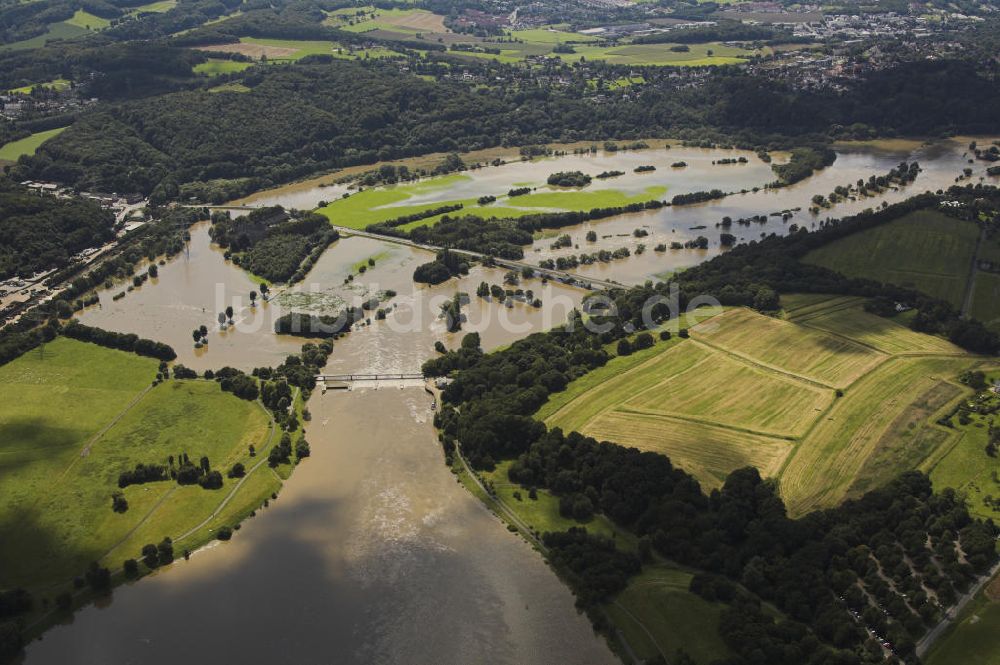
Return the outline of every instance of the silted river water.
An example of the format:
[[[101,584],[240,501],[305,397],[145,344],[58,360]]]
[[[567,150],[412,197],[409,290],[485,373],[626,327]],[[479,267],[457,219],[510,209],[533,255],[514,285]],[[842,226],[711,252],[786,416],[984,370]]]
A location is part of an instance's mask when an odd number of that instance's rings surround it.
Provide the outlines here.
[[[232,541],[208,547],[156,574],[116,590],[110,601],[83,609],[68,624],[55,627],[28,648],[24,662],[100,664],[204,662],[341,663],[613,663],[617,659],[574,608],[572,595],[537,554],[459,485],[444,463],[431,423],[431,398],[420,388],[383,388],[315,394],[308,405],[313,417],[307,425],[313,456],[298,467],[272,506],[248,521]],[[463,310],[468,319],[461,333],[448,333],[438,308],[458,290],[473,294],[480,280],[501,285],[504,272],[476,266],[468,277],[432,288],[412,284],[412,270],[431,256],[424,251],[364,238],[346,238],[331,246],[304,282],[276,295],[270,303],[250,307],[247,295],[256,285],[211,245],[205,223],[193,227],[188,250],[161,267],[158,278],[114,301],[115,288],[100,293],[100,304],[81,313],[82,322],[171,343],[183,364],[199,370],[230,365],[244,369],[273,364],[308,340],[274,335],[273,320],[288,309],[329,313],[387,290],[396,291],[388,319],[360,327],[336,343],[327,372],[417,372],[438,339],[454,347],[468,330],[477,330],[487,350],[561,323],[586,292],[553,283],[522,282],[544,301],[539,310],[520,302],[509,308],[473,297]],[[641,225],[650,230],[647,245],[695,236],[691,226],[707,226],[706,236],[718,238],[714,225],[724,215],[738,218],[809,205],[811,196],[872,175],[882,175],[900,161],[918,159],[924,170],[913,185],[882,197],[891,202],[925,190],[948,187],[966,165],[964,139],[926,145],[903,143],[886,150],[868,148],[842,153],[833,167],[791,188],[734,196],[707,204],[631,215],[566,230],[578,242],[587,228],[598,230],[603,247],[637,243],[630,231]],[[713,245],[708,251],[686,250],[660,255],[652,252],[578,270],[631,284],[702,261],[721,250]],[[472,176],[499,185],[557,170],[631,167],[637,153],[566,158],[481,170]],[[671,194],[732,186],[714,184],[720,170],[710,162],[729,153],[676,148],[670,157],[692,163],[682,181],[668,183]],[[529,262],[575,250],[552,250],[543,238],[525,253]],[[235,306],[237,326],[219,331],[215,317],[227,305]],[[204,324],[212,330],[207,348],[193,349],[190,330]],[[882,198],[842,204],[828,214],[837,216],[879,204]],[[330,198],[330,188],[293,190],[299,208],[318,195]],[[733,233],[783,232],[788,224],[771,217],[767,223]],[[750,164],[746,184],[766,176],[768,170]],[[258,203],[288,202],[285,188]],[[792,221],[803,226],[816,222],[802,211]],[[359,276],[357,266],[371,257],[376,265]]]

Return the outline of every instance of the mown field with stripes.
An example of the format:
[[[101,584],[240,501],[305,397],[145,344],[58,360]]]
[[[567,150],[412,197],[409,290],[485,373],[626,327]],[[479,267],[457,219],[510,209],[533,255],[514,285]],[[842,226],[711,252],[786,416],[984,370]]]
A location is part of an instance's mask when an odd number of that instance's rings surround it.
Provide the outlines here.
[[[689,329],[689,338],[660,342],[641,357],[578,386],[571,385],[556,405],[538,412],[548,425],[666,455],[708,487],[719,487],[731,471],[751,464],[780,482],[781,493],[793,515],[832,505],[861,494],[905,470],[924,466],[949,447],[957,433],[935,422],[971,391],[957,380],[961,373],[984,362],[941,338],[917,333],[898,322],[864,312],[860,298],[818,295],[784,296],[782,317],[769,317],[745,308],[731,308]]]

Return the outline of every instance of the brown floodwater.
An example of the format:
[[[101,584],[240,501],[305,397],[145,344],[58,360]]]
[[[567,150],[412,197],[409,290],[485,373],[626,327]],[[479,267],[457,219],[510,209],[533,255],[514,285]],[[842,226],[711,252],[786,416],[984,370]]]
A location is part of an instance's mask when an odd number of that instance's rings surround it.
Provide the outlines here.
[[[769,216],[766,224],[736,225],[729,230],[740,241],[749,241],[771,233],[785,234],[791,224],[813,228],[823,219],[845,217],[887,203],[896,203],[921,192],[943,190],[955,183],[966,167],[974,173],[960,182],[1000,184],[1000,178],[986,175],[987,162],[968,163],[968,136],[925,142],[909,140],[837,144],[838,157],[833,165],[790,187],[757,190],[776,179],[770,166],[749,151],[676,147],[664,151],[662,141],[650,142],[651,149],[546,158],[469,171],[447,187],[429,188],[395,205],[406,206],[473,198],[486,194],[501,195],[514,186],[532,186],[544,190],[546,177],[553,172],[579,170],[592,175],[611,170],[624,171],[623,177],[594,181],[586,190],[615,189],[634,196],[653,186],[666,187],[666,200],[678,194],[715,189],[737,193],[715,201],[632,214],[560,229],[540,238],[524,252],[526,260],[533,263],[562,256],[628,247],[633,256],[610,263],[599,263],[574,269],[576,273],[632,285],[693,266],[726,250],[719,243],[723,230],[717,226],[726,215],[734,220],[760,215]],[[809,210],[814,194],[829,195],[836,187],[855,184],[857,180],[885,174],[902,161],[918,161],[923,169],[913,184],[872,197],[844,201],[813,215]],[[346,184],[334,187],[302,186],[259,193],[244,202],[253,205],[293,204],[306,209],[336,198],[348,190]],[[660,254],[651,250],[657,245],[692,240],[703,235],[709,240],[709,249],[669,250]],[[573,246],[551,250],[554,235],[570,234]],[[748,164],[712,164],[720,159],[746,157]],[[656,165],[656,172],[636,174],[632,170],[639,165]],[[799,208],[787,222],[771,213]],[[588,230],[593,230],[600,236],[593,244],[584,240]],[[641,227],[650,234],[636,239],[632,231]],[[688,164],[686,168],[671,168],[671,164],[682,161]],[[646,245],[642,255],[635,254],[639,244]],[[983,145],[994,139],[978,139]]]
[[[724,251],[719,236],[727,230],[718,226],[725,216],[735,221],[729,231],[740,242],[747,242],[772,233],[784,235],[792,224],[814,229],[824,219],[845,217],[885,203],[893,204],[920,193],[950,188],[966,167],[974,169],[972,178],[963,178],[962,183],[990,182],[997,184],[1000,178],[986,176],[987,161],[968,165],[967,138],[956,138],[925,144],[914,142],[895,142],[885,145],[838,145],[838,157],[833,165],[792,186],[734,194],[719,200],[692,205],[674,206],[559,229],[556,234],[569,234],[574,245],[568,248],[552,249],[553,237],[539,238],[525,253],[525,260],[534,263],[542,260],[605,249],[629,248],[633,255],[626,259],[577,267],[573,272],[601,279],[613,279],[626,284],[642,283],[700,263]],[[828,195],[838,186],[854,185],[858,180],[885,174],[902,161],[919,162],[922,170],[912,184],[876,196],[843,201],[815,215],[809,212],[814,194]],[[656,252],[652,249],[659,244],[683,243],[704,235],[709,241],[708,250],[682,249]],[[716,189],[735,192],[735,188],[706,174],[703,184],[689,191]],[[735,220],[766,214],[767,222],[741,226]],[[786,221],[770,213],[800,208]],[[598,242],[586,242],[585,235],[592,229],[598,234]],[[637,238],[632,233],[638,228],[644,229],[649,236]],[[728,165],[711,167],[716,170],[742,168]],[[646,245],[642,255],[635,254],[639,244]],[[680,192],[672,186],[666,198]]]
[[[144,581],[117,589],[109,606],[82,609],[70,625],[58,626],[28,648],[26,662],[88,665],[205,663],[372,664],[507,663],[513,665],[554,663],[597,665],[617,662],[601,638],[594,635],[586,617],[575,612],[571,594],[530,546],[512,534],[457,482],[444,463],[431,423],[430,396],[419,389],[332,391],[312,397],[309,433],[313,456],[299,467],[272,506],[246,522],[232,541],[203,550]]]
[[[468,276],[432,287],[412,283],[415,267],[434,258],[430,252],[361,237],[342,238],[327,250],[303,282],[284,290],[277,288],[270,302],[257,301],[256,307],[250,307],[249,293],[260,288],[244,271],[224,260],[223,253],[209,242],[208,222],[193,226],[188,249],[158,268],[160,276],[116,301],[112,299],[124,286],[99,291],[100,305],[86,308],[78,317],[81,322],[115,331],[133,333],[170,344],[178,354],[178,362],[200,371],[230,366],[245,369],[276,364],[310,339],[273,333],[275,319],[292,310],[331,315],[390,289],[399,294],[382,304],[393,308],[386,320],[360,326],[338,342],[330,363],[338,370],[415,372],[432,351],[436,339],[455,347],[466,332],[478,331],[486,349],[509,343],[520,337],[564,323],[570,310],[581,302],[585,292],[553,282],[544,285],[539,279],[523,280],[517,288],[532,289],[545,306],[537,309],[519,301],[512,307],[474,297],[480,281],[502,285],[505,271],[475,266]],[[439,307],[460,291],[472,296],[462,311],[467,320],[460,333],[449,333]],[[195,349],[191,331],[204,324],[210,331],[207,345]],[[222,331],[216,315],[232,305],[235,324]],[[375,265],[360,276],[356,266],[373,257]],[[343,283],[349,273],[357,277],[352,283]]]
[[[447,470],[431,424],[430,397],[420,389],[332,391],[311,398],[308,433],[314,455],[297,469],[274,504],[246,523],[230,543],[218,543],[138,583],[117,589],[109,605],[87,607],[27,649],[26,663],[140,663],[217,662],[334,663],[612,663],[616,659],[575,610],[570,592],[529,546],[504,528]],[[475,267],[467,277],[432,287],[412,283],[412,270],[432,256],[421,250],[354,236],[334,243],[302,283],[276,294],[271,303],[249,307],[248,293],[257,285],[209,243],[206,224],[194,226],[188,250],[161,267],[159,278],[113,302],[120,286],[100,293],[101,305],[81,312],[82,322],[171,343],[183,364],[200,370],[230,365],[245,369],[276,363],[307,340],[273,334],[273,319],[291,309],[329,314],[391,289],[397,293],[382,305],[391,308],[386,320],[364,323],[336,342],[326,372],[417,372],[439,339],[454,347],[468,331],[478,331],[487,350],[561,323],[586,292],[536,280],[521,281],[544,302],[539,310],[519,301],[510,307],[474,296],[480,281],[501,285],[505,271]],[[528,261],[644,242],[645,254],[577,271],[629,283],[693,265],[719,252],[717,223],[725,214],[735,218],[802,207],[789,223],[771,217],[765,226],[734,227],[732,233],[745,239],[817,222],[807,211],[812,195],[887,171],[901,160],[919,159],[924,170],[913,185],[879,198],[841,204],[825,214],[838,217],[921,191],[948,187],[965,166],[965,139],[927,145],[898,143],[887,149],[867,146],[842,148],[836,165],[791,188],[733,196],[708,204],[670,208],[564,229],[581,248],[552,251],[550,238],[538,240],[525,254]],[[554,170],[625,170],[636,164],[684,160],[691,165],[681,173],[664,168],[618,187],[631,192],[652,185],[668,185],[668,195],[717,187],[729,191],[770,181],[770,169],[751,156],[750,165],[712,166],[711,159],[747,153],[679,149],[579,156],[472,171],[459,196],[541,179]],[[439,306],[460,291],[470,294],[462,332],[448,334]],[[711,239],[710,249],[653,253],[653,245],[701,235]],[[330,198],[330,189],[295,191],[298,208],[316,205],[310,197]],[[210,329],[208,348],[194,349],[190,331],[202,324]],[[228,305],[234,306],[236,325],[221,332],[215,316]],[[582,236],[591,227],[601,236],[591,249]],[[376,263],[361,276],[356,267],[371,258]],[[428,194],[453,198],[454,190],[428,190]],[[640,225],[650,232],[640,240],[630,234]],[[976,182],[985,166],[974,164]]]

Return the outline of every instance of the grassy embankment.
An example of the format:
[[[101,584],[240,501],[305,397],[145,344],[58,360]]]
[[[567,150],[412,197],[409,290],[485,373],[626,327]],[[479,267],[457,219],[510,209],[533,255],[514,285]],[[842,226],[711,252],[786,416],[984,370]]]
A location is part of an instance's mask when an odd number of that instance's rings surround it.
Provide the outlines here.
[[[969,285],[970,266],[975,258],[980,229],[974,224],[931,210],[922,210],[864,231],[852,234],[809,253],[804,260],[852,276],[863,277],[914,289],[946,301],[958,308],[962,308]],[[971,309],[973,317],[1000,330],[1000,276],[980,271],[976,276]],[[981,259],[1000,260],[1000,242],[994,239],[983,242],[978,252]]]
[[[70,582],[96,560],[118,575],[126,558],[139,559],[142,545],[172,537],[177,555],[210,541],[219,525],[236,525],[282,485],[266,463],[250,472],[265,456],[271,436],[269,416],[262,406],[223,393],[216,382],[171,380],[151,388],[157,361],[61,337],[0,368],[0,462],[0,487],[6,500],[0,508],[0,529],[6,536],[0,544],[0,587],[23,586],[45,599],[71,589]],[[129,509],[123,513],[113,512],[111,498],[120,472],[134,468],[137,463],[166,464],[168,456],[186,452],[195,463],[204,455],[224,476],[234,463],[243,462],[249,473],[243,482],[225,477],[223,489],[206,490],[198,486],[181,486],[170,480],[129,486],[123,490]],[[251,458],[247,447],[253,443],[259,454]]]

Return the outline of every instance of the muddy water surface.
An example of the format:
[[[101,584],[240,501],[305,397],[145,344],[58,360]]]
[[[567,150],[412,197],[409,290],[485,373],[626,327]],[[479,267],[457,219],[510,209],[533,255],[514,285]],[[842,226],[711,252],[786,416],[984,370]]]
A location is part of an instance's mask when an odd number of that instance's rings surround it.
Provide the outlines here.
[[[572,595],[528,545],[513,535],[456,481],[445,465],[430,422],[430,397],[419,388],[317,394],[309,403],[314,417],[308,431],[314,455],[297,469],[276,502],[245,524],[232,541],[202,551],[156,575],[116,591],[109,607],[83,609],[71,625],[56,627],[28,649],[26,662],[92,664],[137,663],[174,665],[178,662],[336,664],[550,663],[607,664],[617,660],[573,607]]]

